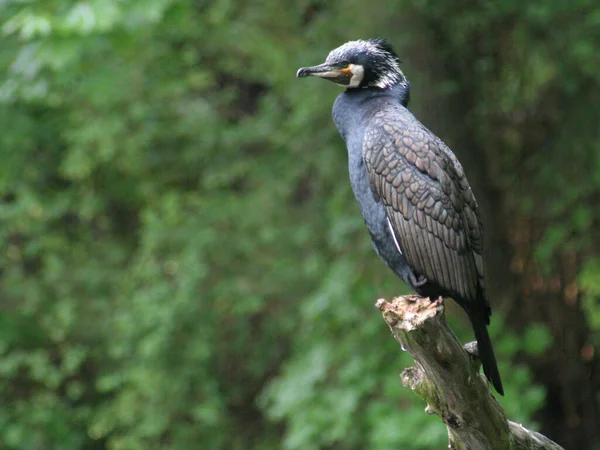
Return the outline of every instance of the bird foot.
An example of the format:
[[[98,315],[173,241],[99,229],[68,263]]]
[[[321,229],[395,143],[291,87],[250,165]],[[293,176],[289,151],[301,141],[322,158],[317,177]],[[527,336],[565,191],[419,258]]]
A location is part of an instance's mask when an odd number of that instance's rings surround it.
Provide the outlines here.
[[[420,274],[417,279],[413,271],[409,275],[410,281],[413,288],[420,287],[424,285],[428,281],[426,277],[424,275]]]

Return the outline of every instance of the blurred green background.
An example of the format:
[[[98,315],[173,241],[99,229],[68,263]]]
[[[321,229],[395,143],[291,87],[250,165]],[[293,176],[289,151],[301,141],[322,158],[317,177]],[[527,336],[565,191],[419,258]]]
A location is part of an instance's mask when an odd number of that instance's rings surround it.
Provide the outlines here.
[[[493,308],[491,331],[507,394],[501,401],[511,419],[541,431],[569,449],[600,449],[600,69],[600,5],[596,0],[465,2],[421,0],[318,0],[245,2],[230,0],[0,0],[1,33],[0,130],[0,449],[203,449],[370,450],[446,448],[446,430],[438,417],[425,415],[422,400],[401,385],[398,373],[413,362],[394,341],[374,305],[377,298],[407,293],[406,288],[375,255],[349,187],[345,149],[329,115],[338,87],[320,80],[295,80],[297,67],[322,63],[329,50],[351,39],[382,36],[396,47],[413,87],[411,110],[453,149],[464,165],[483,212]],[[462,341],[472,340],[470,325],[460,310],[449,302],[448,318]]]

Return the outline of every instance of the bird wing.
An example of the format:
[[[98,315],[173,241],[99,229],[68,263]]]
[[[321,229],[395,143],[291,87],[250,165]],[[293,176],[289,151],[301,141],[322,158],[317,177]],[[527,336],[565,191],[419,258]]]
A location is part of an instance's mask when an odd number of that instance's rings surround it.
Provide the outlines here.
[[[371,187],[376,200],[384,204],[401,249],[408,263],[418,274],[422,274],[452,295],[468,300],[476,299],[478,289],[485,289],[485,270],[483,258],[482,226],[477,210],[477,203],[460,164],[450,149],[407,111],[396,107],[376,113],[366,131],[363,146],[363,155]]]

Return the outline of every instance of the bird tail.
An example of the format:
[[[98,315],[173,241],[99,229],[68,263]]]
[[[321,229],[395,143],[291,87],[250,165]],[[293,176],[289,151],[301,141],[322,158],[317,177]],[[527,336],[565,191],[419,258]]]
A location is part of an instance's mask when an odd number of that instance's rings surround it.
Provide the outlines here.
[[[486,324],[487,320],[485,313],[481,308],[470,317],[474,331],[478,346],[479,358],[482,364],[484,372],[487,378],[492,384],[496,390],[500,395],[504,395],[504,392],[496,359]]]

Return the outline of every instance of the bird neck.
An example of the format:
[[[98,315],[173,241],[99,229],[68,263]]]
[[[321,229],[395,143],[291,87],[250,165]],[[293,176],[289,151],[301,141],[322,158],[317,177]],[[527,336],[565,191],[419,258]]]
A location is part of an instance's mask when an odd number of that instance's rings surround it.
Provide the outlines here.
[[[406,78],[404,78],[393,86],[385,90],[387,95],[390,95],[398,99],[402,106],[407,107],[410,100],[410,84]]]
[[[404,79],[392,88],[394,92],[398,97],[402,106],[407,107],[410,100],[410,84],[408,80]]]
[[[345,92],[351,95],[357,95],[364,98],[367,97],[392,96],[398,100],[402,106],[407,107],[410,100],[410,83],[405,77],[391,87],[383,89],[378,87],[370,86],[359,88],[346,89]]]
[[[347,142],[352,133],[360,133],[364,130],[361,124],[364,124],[374,112],[378,110],[382,102],[386,103],[399,104],[406,108],[408,104],[410,92],[410,86],[407,80],[404,82],[400,82],[389,88],[384,89],[372,87],[364,88],[347,89],[338,96],[334,104],[333,111],[333,119],[343,139]]]

